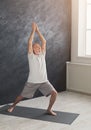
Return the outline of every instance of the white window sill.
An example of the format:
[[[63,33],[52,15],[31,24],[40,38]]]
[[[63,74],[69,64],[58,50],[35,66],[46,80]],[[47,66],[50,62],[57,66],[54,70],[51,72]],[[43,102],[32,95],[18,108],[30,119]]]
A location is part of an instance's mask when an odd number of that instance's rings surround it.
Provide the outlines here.
[[[82,58],[87,59],[91,59],[91,56],[79,56],[76,58]]]

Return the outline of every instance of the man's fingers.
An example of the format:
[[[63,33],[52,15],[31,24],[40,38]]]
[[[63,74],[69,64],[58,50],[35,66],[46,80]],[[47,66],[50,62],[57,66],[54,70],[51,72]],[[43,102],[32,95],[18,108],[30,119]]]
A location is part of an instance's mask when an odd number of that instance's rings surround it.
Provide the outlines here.
[[[36,29],[36,23],[34,21],[32,24],[32,28],[35,29]]]
[[[37,23],[35,23],[36,27],[37,30],[38,28],[38,27]]]

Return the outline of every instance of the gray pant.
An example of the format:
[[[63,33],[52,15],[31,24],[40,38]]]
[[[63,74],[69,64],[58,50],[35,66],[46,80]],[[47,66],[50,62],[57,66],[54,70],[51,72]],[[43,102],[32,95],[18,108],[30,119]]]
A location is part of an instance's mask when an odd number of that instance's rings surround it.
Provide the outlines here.
[[[26,82],[23,90],[21,93],[21,96],[28,98],[32,98],[34,94],[36,91],[37,90],[39,90],[44,96],[48,96],[52,93],[50,92],[54,90],[55,92],[56,90],[55,89],[49,81],[42,83],[34,83]]]

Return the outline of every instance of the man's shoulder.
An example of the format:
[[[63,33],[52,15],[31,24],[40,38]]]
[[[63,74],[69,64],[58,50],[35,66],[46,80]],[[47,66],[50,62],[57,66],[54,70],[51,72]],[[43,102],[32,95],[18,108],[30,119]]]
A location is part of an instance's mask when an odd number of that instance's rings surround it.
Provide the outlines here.
[[[41,53],[42,55],[46,55],[46,51],[44,50],[42,50]]]
[[[29,53],[28,51],[27,56],[29,57],[33,57],[34,53],[33,55],[33,52]]]

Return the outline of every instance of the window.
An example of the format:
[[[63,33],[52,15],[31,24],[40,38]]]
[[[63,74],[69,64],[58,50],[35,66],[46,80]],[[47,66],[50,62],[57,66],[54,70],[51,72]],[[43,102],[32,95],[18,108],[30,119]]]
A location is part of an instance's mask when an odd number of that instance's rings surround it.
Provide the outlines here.
[[[72,25],[71,30],[71,62],[76,63],[78,63],[91,64],[91,0],[72,0],[72,16],[71,18],[72,22],[71,27]]]
[[[79,0],[79,20],[78,24],[79,22],[78,29],[78,56],[89,57],[90,56],[91,58],[91,0]]]
[[[91,56],[91,0],[87,0],[86,9],[86,54],[87,56]]]

